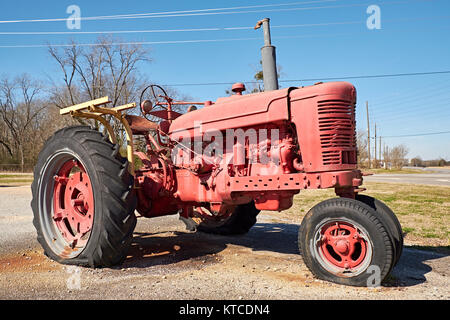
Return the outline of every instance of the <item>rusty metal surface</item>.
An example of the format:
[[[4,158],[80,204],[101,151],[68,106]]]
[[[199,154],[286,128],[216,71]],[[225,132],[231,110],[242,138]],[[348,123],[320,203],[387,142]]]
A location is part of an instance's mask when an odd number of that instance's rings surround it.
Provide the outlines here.
[[[150,121],[142,117],[137,116],[133,115],[126,115],[125,118],[128,122],[134,134],[143,134],[148,132],[151,130],[155,130],[158,128],[158,124]]]

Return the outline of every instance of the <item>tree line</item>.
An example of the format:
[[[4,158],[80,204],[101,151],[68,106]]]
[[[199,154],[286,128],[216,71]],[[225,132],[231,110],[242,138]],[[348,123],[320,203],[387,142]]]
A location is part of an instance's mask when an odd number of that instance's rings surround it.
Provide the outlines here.
[[[367,133],[362,131],[358,131],[357,134],[358,160],[359,166],[363,168],[373,168],[400,169],[404,166],[408,165],[408,161],[407,156],[409,151],[407,147],[402,144],[391,147],[387,146],[384,146],[383,150],[377,150],[377,154],[372,153],[369,166],[369,155],[368,146]]]
[[[55,78],[41,79],[33,77],[28,74],[23,74],[13,77],[6,75],[0,75],[0,170],[23,171],[30,171],[36,162],[38,154],[46,140],[57,130],[66,126],[76,124],[96,124],[90,120],[59,116],[59,110],[66,107],[105,96],[109,97],[112,107],[138,101],[142,91],[150,82],[148,76],[141,73],[140,68],[151,61],[149,51],[139,45],[114,44],[118,42],[111,38],[98,38],[94,46],[84,47],[79,46],[74,41],[65,47],[48,47],[48,53],[58,70]],[[119,124],[110,118],[113,127],[118,136],[123,135]],[[178,95],[173,89],[168,90],[173,97]]]
[[[403,144],[392,146],[384,146],[381,152],[381,159],[380,156],[380,150],[378,149],[376,157],[372,153],[370,167],[373,168],[400,169],[405,166],[423,167],[440,166],[445,166],[450,165],[450,162],[442,158],[429,160],[424,160],[419,156],[417,156],[408,160],[407,156],[410,150]],[[360,167],[367,168],[369,167],[369,157],[368,150],[367,133],[363,131],[357,131],[358,163]]]

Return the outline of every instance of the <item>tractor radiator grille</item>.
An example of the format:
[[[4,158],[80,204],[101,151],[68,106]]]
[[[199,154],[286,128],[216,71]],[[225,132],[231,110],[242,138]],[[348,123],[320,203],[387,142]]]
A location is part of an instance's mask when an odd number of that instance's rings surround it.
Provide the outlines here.
[[[319,101],[317,110],[318,115],[320,142],[322,151],[322,157],[323,165],[356,164],[356,141],[355,105],[348,101],[340,100],[326,100]]]

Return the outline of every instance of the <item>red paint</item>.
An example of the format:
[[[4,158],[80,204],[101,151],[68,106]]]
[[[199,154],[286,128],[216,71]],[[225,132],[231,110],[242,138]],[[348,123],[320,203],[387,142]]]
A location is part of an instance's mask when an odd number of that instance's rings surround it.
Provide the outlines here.
[[[87,241],[87,234],[92,230],[94,215],[94,196],[90,179],[83,166],[77,160],[73,159],[65,162],[55,176],[53,210],[54,213],[53,220],[65,240],[69,242],[72,246],[85,244]]]
[[[321,253],[329,263],[341,268],[350,270],[359,266],[363,262],[367,252],[367,242],[361,235],[356,227],[349,223],[345,222],[333,222],[328,225],[323,227],[321,232],[322,236],[320,246]]]
[[[144,165],[136,172],[137,190],[139,200],[138,211],[143,215],[149,217],[176,213],[180,211],[187,216],[193,207],[203,207],[216,212],[219,216],[235,206],[254,200],[258,209],[281,211],[292,206],[293,196],[301,190],[310,189],[334,188],[339,196],[353,198],[362,182],[361,174],[356,165],[355,116],[356,90],[351,84],[344,82],[332,82],[301,88],[289,88],[267,92],[243,95],[238,94],[218,99],[215,103],[205,102],[202,108],[179,116],[171,110],[173,104],[190,104],[186,102],[176,102],[167,97],[165,103],[159,103],[167,108],[157,115],[168,121],[162,123],[156,139],[150,135],[146,136],[148,153],[137,153]],[[216,154],[205,155],[201,154],[212,141],[223,147],[223,160]],[[167,135],[171,138],[167,145],[156,145],[156,141],[161,141],[159,135]],[[199,143],[204,142],[199,152],[189,152]],[[234,87],[236,93],[242,93],[243,86],[237,83]],[[270,156],[280,161],[265,162],[260,160]],[[231,135],[228,145],[226,133],[234,129],[235,136]],[[215,133],[220,133],[223,139],[213,138]],[[189,146],[180,147],[184,140]],[[253,139],[251,132],[256,133],[257,139]],[[195,210],[197,214],[202,214],[202,210]]]

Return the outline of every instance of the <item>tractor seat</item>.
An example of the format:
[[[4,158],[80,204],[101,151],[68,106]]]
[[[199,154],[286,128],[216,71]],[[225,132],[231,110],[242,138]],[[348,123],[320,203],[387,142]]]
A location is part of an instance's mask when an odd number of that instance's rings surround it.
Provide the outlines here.
[[[143,135],[147,134],[150,130],[157,130],[159,125],[142,117],[133,115],[126,115],[125,118],[128,122],[132,131],[133,134],[138,135]]]

